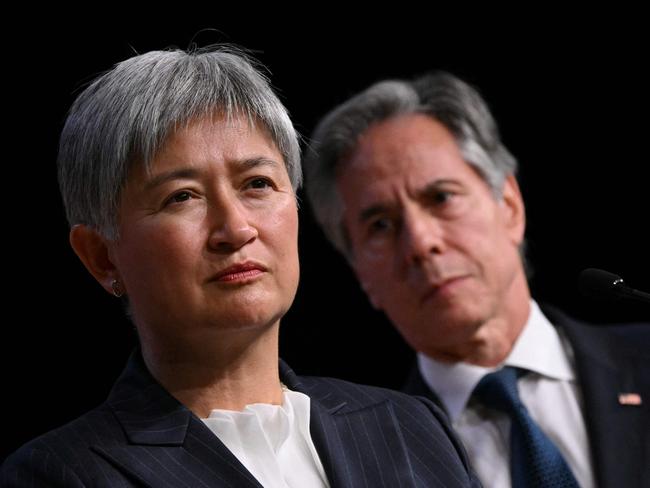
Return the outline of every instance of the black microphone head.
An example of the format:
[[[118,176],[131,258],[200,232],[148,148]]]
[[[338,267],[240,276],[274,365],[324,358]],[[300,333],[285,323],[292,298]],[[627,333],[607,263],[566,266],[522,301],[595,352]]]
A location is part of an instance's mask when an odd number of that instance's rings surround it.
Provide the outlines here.
[[[589,268],[584,270],[580,273],[578,282],[580,291],[587,296],[598,298],[613,298],[617,293],[624,284],[622,278],[612,273],[602,270],[594,268]]]

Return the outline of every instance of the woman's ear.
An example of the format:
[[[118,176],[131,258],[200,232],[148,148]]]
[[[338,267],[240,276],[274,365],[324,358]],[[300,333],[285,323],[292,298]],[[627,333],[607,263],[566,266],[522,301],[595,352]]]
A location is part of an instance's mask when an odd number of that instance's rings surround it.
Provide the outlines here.
[[[98,231],[84,224],[78,224],[73,226],[70,232],[69,239],[71,245],[73,249],[86,268],[108,293],[114,294],[114,283],[116,280],[119,284],[120,278],[117,269],[110,258],[108,243],[107,239],[101,235]]]
[[[518,246],[523,241],[526,223],[525,207],[521,193],[515,176],[511,174],[507,176],[503,186],[502,197],[504,223],[513,242]]]

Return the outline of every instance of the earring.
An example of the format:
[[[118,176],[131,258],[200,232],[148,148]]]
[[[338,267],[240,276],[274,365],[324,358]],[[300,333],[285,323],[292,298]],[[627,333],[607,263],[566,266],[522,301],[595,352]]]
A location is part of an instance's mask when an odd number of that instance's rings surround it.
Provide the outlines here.
[[[124,291],[121,284],[120,283],[117,279],[115,279],[111,282],[111,286],[112,290],[114,296],[118,298],[122,297],[124,295]]]

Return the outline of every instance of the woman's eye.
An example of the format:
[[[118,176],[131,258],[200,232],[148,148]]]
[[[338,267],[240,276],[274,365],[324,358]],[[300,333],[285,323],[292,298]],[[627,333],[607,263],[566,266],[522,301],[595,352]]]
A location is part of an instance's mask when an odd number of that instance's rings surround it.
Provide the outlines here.
[[[173,195],[167,200],[166,204],[180,203],[191,199],[192,195],[189,191],[182,191]]]

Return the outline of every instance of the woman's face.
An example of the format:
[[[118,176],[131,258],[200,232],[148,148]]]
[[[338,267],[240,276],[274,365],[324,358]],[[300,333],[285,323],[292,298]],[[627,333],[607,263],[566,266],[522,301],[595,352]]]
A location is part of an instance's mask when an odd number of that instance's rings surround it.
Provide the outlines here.
[[[152,162],[150,173],[139,167],[131,173],[122,195],[119,219],[119,240],[109,244],[109,255],[128,296],[135,321],[142,339],[190,340],[203,337],[206,331],[227,331],[266,327],[277,323],[291,305],[298,285],[299,271],[297,244],[298,221],[296,200],[281,154],[265,132],[250,125],[245,117],[199,119],[172,134]]]

